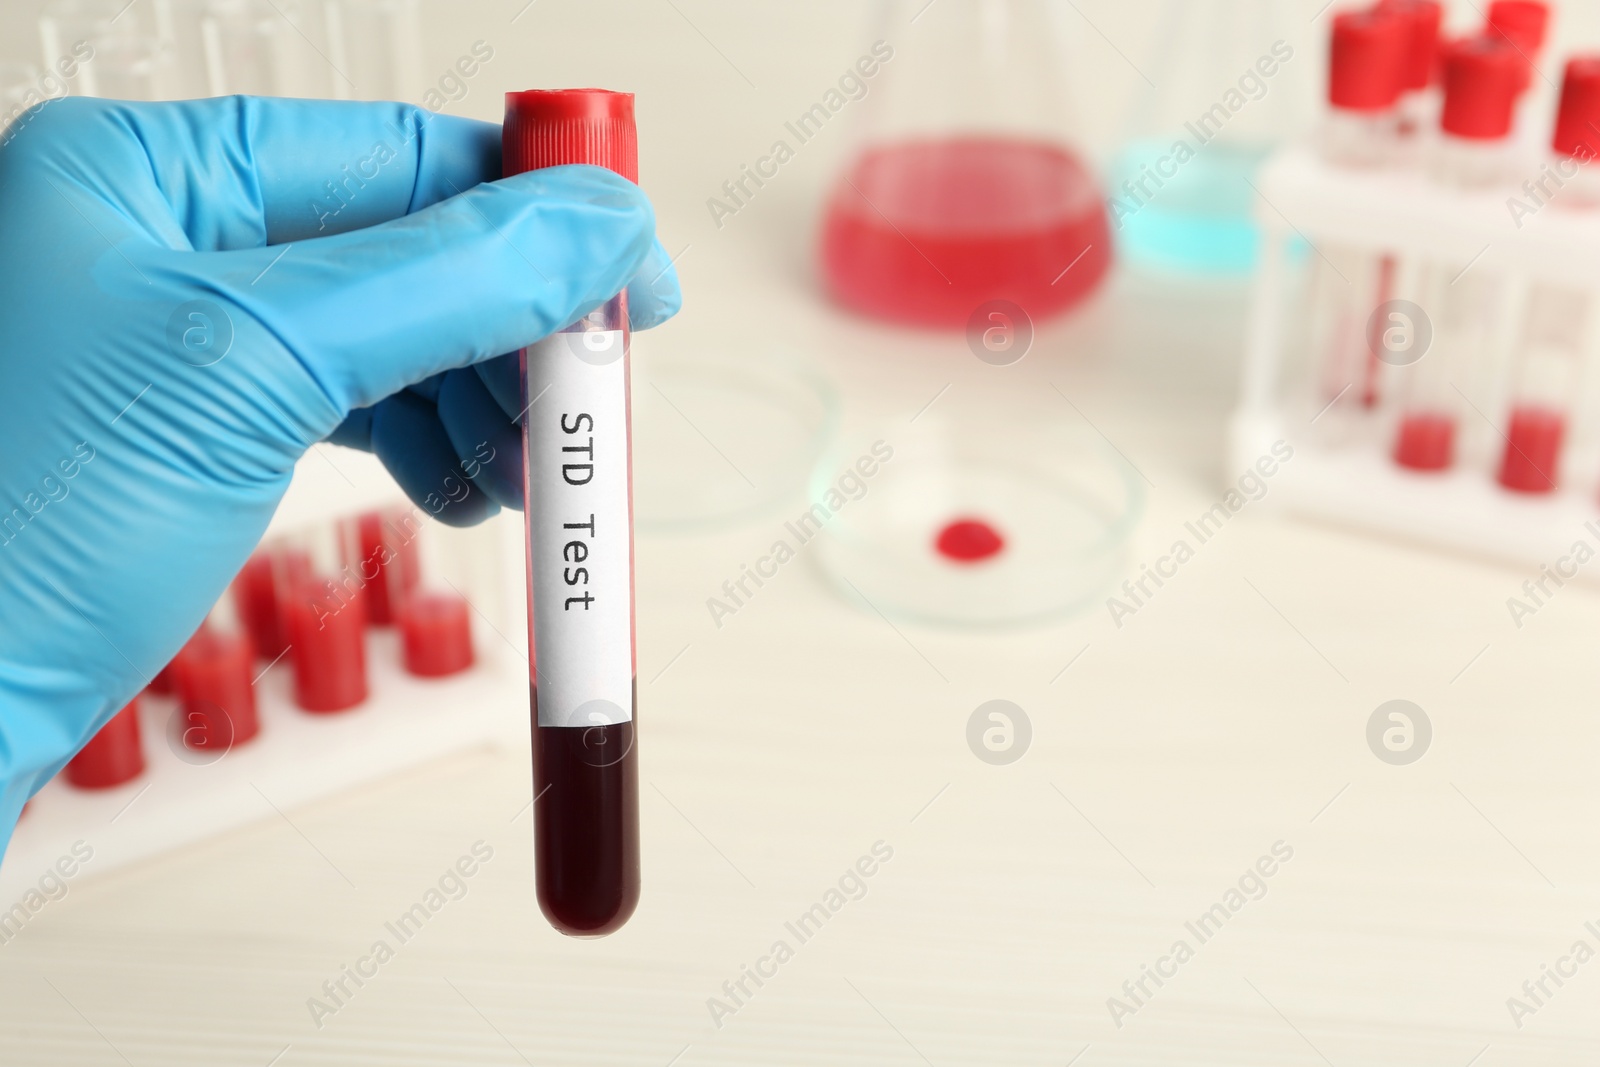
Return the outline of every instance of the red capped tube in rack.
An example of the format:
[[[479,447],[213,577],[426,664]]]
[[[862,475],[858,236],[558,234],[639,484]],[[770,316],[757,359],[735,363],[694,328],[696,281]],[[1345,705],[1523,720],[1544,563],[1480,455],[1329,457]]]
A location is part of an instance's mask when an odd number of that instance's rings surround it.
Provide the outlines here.
[[[1377,9],[1397,16],[1407,21],[1406,42],[1401,78],[1403,91],[1413,92],[1425,89],[1435,81],[1437,76],[1439,37],[1444,7],[1436,0],[1381,0]]]
[[[1335,17],[1330,45],[1328,99],[1333,108],[1363,112],[1385,112],[1396,104],[1405,86],[1411,26],[1391,9],[1378,8],[1373,10],[1340,13]]]
[[[1499,36],[1482,35],[1452,42],[1444,48],[1442,70],[1444,96],[1440,118],[1440,135],[1431,164],[1432,177],[1441,183],[1464,188],[1484,188],[1504,183],[1514,174],[1516,161],[1511,152],[1511,138],[1519,95],[1521,60],[1514,48]]]
[[[1506,443],[1497,477],[1501,486],[1520,493],[1539,494],[1555,492],[1560,483],[1572,401],[1579,388],[1589,329],[1591,297],[1584,288],[1542,282],[1534,286],[1524,316],[1522,335],[1515,354],[1511,410],[1507,419]]]
[[[1400,128],[1398,105],[1406,87],[1413,26],[1411,20],[1393,9],[1382,6],[1368,10],[1344,12],[1334,16],[1329,48],[1327,94],[1329,113],[1322,137],[1322,154],[1334,164],[1364,167],[1390,165],[1400,156]]]
[[[239,629],[208,620],[186,644],[172,663],[183,716],[182,743],[193,749],[223,753],[249,741],[259,733],[251,642],[245,633]]]
[[[293,671],[295,703],[308,712],[325,713],[347,710],[366,701],[369,691],[365,645],[365,584],[359,572],[359,542],[355,521],[343,520],[293,534],[274,558],[274,573],[278,605]]]
[[[103,789],[116,787],[137,778],[145,769],[139,721],[139,704],[136,697],[104,725],[66,766],[64,773],[69,783],[81,789]]]
[[[1552,149],[1561,156],[1588,162],[1600,154],[1600,54],[1571,57],[1566,65],[1556,123],[1552,140]]]
[[[627,294],[621,292],[575,324],[523,349],[525,494],[529,588],[535,842],[539,905],[556,930],[574,936],[600,936],[616,930],[631,916],[640,895],[634,638]],[[631,181],[637,181],[637,145],[632,94],[583,89],[507,93],[502,163],[506,176],[561,164],[590,164],[610,169]]]
[[[1539,0],[1495,0],[1489,6],[1486,17],[1486,27],[1490,35],[1505,40],[1512,46],[1518,57],[1518,91],[1525,91],[1531,84],[1537,62],[1547,39],[1550,16],[1549,5]]]
[[[1539,208],[1549,201],[1564,210],[1593,211],[1600,208],[1600,169],[1590,166],[1600,155],[1600,54],[1591,53],[1572,57],[1566,62],[1556,119],[1550,145],[1553,154],[1543,168],[1543,173],[1523,184],[1523,211],[1529,202]]]
[[[453,591],[420,590],[408,595],[396,610],[396,619],[401,635],[403,665],[408,672],[419,677],[442,677],[468,670],[475,662],[471,631],[471,610],[466,598]]]
[[[1501,140],[1509,135],[1513,125],[1516,100],[1520,91],[1517,53],[1501,39],[1483,36],[1453,42],[1446,50],[1444,68],[1445,99],[1440,128],[1455,137],[1473,140]]]

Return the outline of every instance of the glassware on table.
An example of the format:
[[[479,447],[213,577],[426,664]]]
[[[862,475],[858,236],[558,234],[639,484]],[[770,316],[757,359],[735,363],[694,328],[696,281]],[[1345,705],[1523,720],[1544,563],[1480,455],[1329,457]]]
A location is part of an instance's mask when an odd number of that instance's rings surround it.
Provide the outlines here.
[[[1112,261],[1112,241],[1099,182],[1080,149],[1064,83],[1069,10],[1049,0],[885,0],[880,6],[884,38],[862,62],[873,70],[862,102],[865,136],[830,194],[821,233],[821,269],[826,288],[835,301],[860,313],[910,325],[960,329],[986,301],[1010,300],[1037,322],[1069,310],[1097,290]]]

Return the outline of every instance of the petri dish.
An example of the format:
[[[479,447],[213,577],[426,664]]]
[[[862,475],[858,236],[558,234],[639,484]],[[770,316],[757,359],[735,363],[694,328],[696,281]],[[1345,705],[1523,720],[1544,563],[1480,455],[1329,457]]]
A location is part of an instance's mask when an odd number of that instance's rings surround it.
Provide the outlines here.
[[[866,483],[866,493],[848,500],[822,524],[818,558],[843,595],[893,619],[958,626],[997,627],[1043,621],[1087,607],[1125,576],[1129,537],[1143,509],[1144,495],[1139,473],[1104,440],[1070,413],[1062,419],[922,419],[908,432],[883,435],[893,454]],[[857,456],[836,450],[817,465],[809,494],[821,502]]]
[[[815,372],[783,356],[738,359],[703,356],[693,358],[640,360],[634,365],[631,387],[635,529],[648,533],[689,533],[732,524],[764,513],[803,493],[814,465],[837,431],[840,404],[833,386]]]

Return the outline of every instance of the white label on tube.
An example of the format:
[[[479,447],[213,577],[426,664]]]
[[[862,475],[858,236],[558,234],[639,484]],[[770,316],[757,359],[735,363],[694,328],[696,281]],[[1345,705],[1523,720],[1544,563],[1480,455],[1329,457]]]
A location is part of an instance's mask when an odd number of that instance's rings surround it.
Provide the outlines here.
[[[587,727],[631,721],[633,694],[631,548],[625,338],[622,330],[555,333],[527,349],[528,386],[536,400],[527,412],[530,544],[539,727]]]

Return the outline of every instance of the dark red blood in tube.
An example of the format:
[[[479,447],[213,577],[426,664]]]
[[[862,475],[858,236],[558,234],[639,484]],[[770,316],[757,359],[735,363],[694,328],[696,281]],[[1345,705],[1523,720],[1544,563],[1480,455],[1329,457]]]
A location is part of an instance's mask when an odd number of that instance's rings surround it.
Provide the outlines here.
[[[534,813],[540,909],[553,926],[570,936],[601,936],[620,928],[635,911],[641,888],[638,830],[638,787],[634,721],[594,727],[541,727],[533,729]],[[537,687],[532,690],[533,713],[537,722]]]
[[[146,766],[142,751],[137,698],[108,721],[66,766],[65,774],[70,784],[83,789],[104,789],[121,785],[139,776]]]
[[[474,662],[469,606],[464,598],[455,594],[421,593],[408,597],[398,611],[397,620],[401,631],[404,667],[410,674],[426,677],[446,676],[468,669]]]
[[[631,667],[625,676],[605,678],[612,691],[629,702],[626,721],[586,725],[540,725],[538,688],[532,685],[534,812],[538,899],[543,914],[561,933],[581,937],[603,936],[621,927],[634,912],[640,893],[636,690],[626,696],[617,689],[630,686]],[[587,90],[508,92],[503,133],[503,171],[506,176],[563,164],[589,164],[608,168],[631,181],[637,181],[637,147],[632,94]],[[602,331],[627,331],[626,300],[621,293],[588,317],[589,324]],[[537,545],[534,535],[533,474],[524,485],[528,493],[530,589],[534,586],[533,559]],[[631,529],[627,570],[629,620],[626,652],[632,656]],[[550,645],[531,619],[530,642],[548,651]],[[525,457],[533,418],[524,421]],[[530,646],[530,662],[540,662]],[[524,352],[525,375],[531,357]]]
[[[283,606],[294,671],[296,703],[304,710],[315,712],[335,712],[353,707],[364,701],[368,694],[364,637],[364,620],[359,599],[342,600],[321,581],[302,579],[294,583],[295,592]]]
[[[206,625],[186,644],[172,664],[183,714],[182,740],[189,748],[226,751],[250,740],[260,731],[253,682],[250,642],[243,634],[223,631]]]

